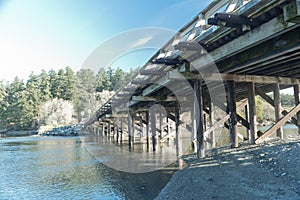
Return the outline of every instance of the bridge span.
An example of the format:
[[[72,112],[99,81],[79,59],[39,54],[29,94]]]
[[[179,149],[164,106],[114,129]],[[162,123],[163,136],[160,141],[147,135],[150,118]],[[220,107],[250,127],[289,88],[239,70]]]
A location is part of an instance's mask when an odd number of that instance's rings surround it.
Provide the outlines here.
[[[180,136],[188,133],[192,145],[199,158],[204,157],[207,149],[216,147],[216,132],[221,127],[228,128],[231,148],[237,148],[240,142],[245,140],[252,144],[264,142],[267,138],[275,136],[283,139],[283,125],[288,121],[296,125],[300,129],[300,106],[299,102],[300,66],[300,0],[215,0],[180,30],[144,65],[128,84],[119,91],[108,101],[86,122],[85,126],[89,127],[96,131],[114,137],[117,142],[127,140],[129,148],[138,140],[144,140],[148,148],[154,151],[159,148],[158,143],[162,143],[167,139],[173,138],[177,146],[176,151],[180,151]],[[274,107],[275,124],[263,132],[257,130],[256,109],[255,95],[260,96],[267,102]],[[290,110],[285,110],[280,103],[280,90],[291,87],[294,91],[295,107]],[[237,126],[246,127],[247,135],[240,134],[237,130]],[[268,95],[272,91],[274,99]]]

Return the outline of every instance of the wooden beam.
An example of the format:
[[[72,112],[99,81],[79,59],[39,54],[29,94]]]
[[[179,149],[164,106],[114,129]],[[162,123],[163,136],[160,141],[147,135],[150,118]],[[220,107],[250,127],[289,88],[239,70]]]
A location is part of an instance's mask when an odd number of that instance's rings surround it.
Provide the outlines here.
[[[293,1],[286,5],[285,5],[283,9],[284,13],[284,20],[288,22],[300,23],[300,1],[298,0],[293,0]]]
[[[222,82],[226,81],[245,82],[253,82],[258,83],[269,84],[278,83],[284,85],[289,85],[300,84],[300,79],[282,77],[268,76],[247,75],[234,74],[216,73],[205,73],[197,74],[189,72],[183,73],[179,73],[176,71],[169,71],[167,74],[168,78],[172,80],[193,80],[198,79],[196,80],[213,81],[217,81]]]
[[[166,72],[155,70],[147,70],[143,69],[145,70],[141,70],[140,69],[139,74],[144,75],[148,75],[159,76],[163,76],[167,73]]]
[[[298,112],[300,111],[300,104],[299,104],[295,106],[287,115],[283,117],[279,120],[263,134],[263,135],[256,139],[255,143],[258,144],[262,142],[267,138],[275,131],[277,130],[281,127],[294,115]]]
[[[204,137],[208,137],[208,135],[214,131],[216,129],[223,125],[230,117],[227,113],[227,115],[217,122],[211,127],[204,132]]]
[[[151,96],[153,97],[143,96],[132,96],[132,101],[144,101],[148,102],[146,101],[152,102],[150,101],[156,102],[158,101],[163,102],[167,102],[178,101],[182,102],[187,100],[187,98],[185,97],[168,96],[166,97],[155,97]]]
[[[250,135],[248,136],[250,144],[254,144],[257,137],[257,128],[256,111],[255,94],[255,83],[251,82],[249,83],[248,84],[248,96],[249,108],[248,106],[249,112],[249,121],[250,131]],[[246,111],[245,111],[246,113],[248,112]]]
[[[222,110],[227,113],[228,113],[227,106],[223,104],[223,103],[218,100],[214,98],[212,98],[213,103],[217,106]],[[243,118],[243,117],[238,114],[235,115],[237,115],[237,119],[240,123],[241,122],[242,125],[248,129],[250,129],[249,122]],[[247,102],[245,101],[237,107],[235,108],[238,110],[242,108]]]

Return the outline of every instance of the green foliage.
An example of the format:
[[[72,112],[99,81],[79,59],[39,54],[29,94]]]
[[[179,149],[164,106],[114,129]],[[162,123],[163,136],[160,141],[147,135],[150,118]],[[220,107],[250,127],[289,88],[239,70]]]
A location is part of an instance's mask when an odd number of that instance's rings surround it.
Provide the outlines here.
[[[94,112],[99,107],[99,103],[103,103],[113,92],[107,92],[124,86],[126,80],[128,80],[128,73],[123,72],[120,68],[114,69],[110,68],[106,69],[100,69],[96,76],[93,71],[88,69],[82,69],[76,73],[69,67],[56,71],[52,69],[47,72],[44,70],[39,74],[31,73],[26,83],[16,77],[12,83],[5,84],[0,81],[0,128],[4,128],[16,130],[34,129],[43,124],[47,124],[56,123],[53,125],[70,123],[72,117],[77,117],[79,121],[83,111],[86,118],[88,113]],[[47,110],[44,105],[51,105],[51,103],[59,106],[51,106],[57,110],[47,114]],[[67,112],[64,108],[71,108],[72,112]],[[59,113],[64,115],[59,115]]]

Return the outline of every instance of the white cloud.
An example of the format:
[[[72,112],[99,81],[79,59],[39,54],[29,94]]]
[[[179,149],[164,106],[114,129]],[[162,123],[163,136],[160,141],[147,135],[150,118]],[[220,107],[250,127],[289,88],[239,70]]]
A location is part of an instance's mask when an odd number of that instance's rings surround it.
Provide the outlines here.
[[[147,44],[153,37],[151,36],[149,36],[144,38],[138,39],[133,45],[132,43],[131,47],[134,48]]]

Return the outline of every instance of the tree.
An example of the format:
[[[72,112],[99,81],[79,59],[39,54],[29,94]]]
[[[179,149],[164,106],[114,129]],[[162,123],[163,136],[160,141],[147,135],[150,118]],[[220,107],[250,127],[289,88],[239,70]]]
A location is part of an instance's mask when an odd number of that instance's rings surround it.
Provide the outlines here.
[[[26,129],[30,128],[32,124],[32,117],[30,114],[30,104],[27,99],[27,95],[23,81],[16,77],[13,82],[9,85],[6,87],[7,94],[4,100],[7,103],[5,111],[3,113],[3,119],[5,127],[11,129],[15,130]]]
[[[40,97],[42,102],[44,102],[50,99],[51,98],[50,83],[50,79],[46,71],[44,70],[43,69],[40,75],[39,74],[40,84],[39,86],[40,90]]]
[[[52,98],[58,98],[59,96],[59,91],[58,87],[59,89],[57,78],[57,74],[52,68],[49,72],[50,89],[51,97]]]
[[[42,125],[56,125],[54,126],[66,125],[74,123],[74,119],[73,117],[74,113],[74,109],[73,104],[69,101],[61,99],[54,98],[54,99],[49,100],[41,105],[40,107],[39,118],[39,124]]]
[[[66,67],[65,70],[63,85],[64,85],[64,90],[62,94],[62,98],[66,100],[73,100],[74,94],[75,85],[76,77],[74,72],[70,67]]]
[[[82,113],[80,112],[88,113],[91,108],[92,104],[91,99],[94,94],[96,90],[96,77],[93,71],[89,69],[82,69],[76,73],[76,80],[74,94],[74,98],[73,102],[75,106],[75,109],[77,114]]]

